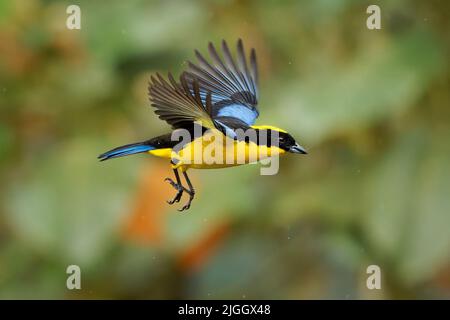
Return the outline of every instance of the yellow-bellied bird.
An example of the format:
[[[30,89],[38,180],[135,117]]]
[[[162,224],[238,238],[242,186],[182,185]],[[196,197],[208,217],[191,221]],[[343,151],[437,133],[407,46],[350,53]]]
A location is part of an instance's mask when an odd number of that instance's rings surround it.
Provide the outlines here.
[[[261,160],[288,152],[302,154],[307,153],[295,140],[292,136],[282,129],[271,126],[255,126],[254,123],[259,114],[257,107],[258,99],[258,76],[255,50],[252,48],[248,62],[241,39],[237,43],[237,61],[233,57],[226,42],[222,41],[222,59],[211,42],[208,48],[212,63],[208,62],[199,52],[195,51],[198,63],[188,62],[188,68],[180,77],[179,83],[169,72],[167,81],[160,75],[152,76],[148,90],[150,99],[157,115],[172,126],[173,132],[141,142],[125,145],[103,153],[98,157],[101,161],[138,153],[147,153],[160,157],[170,159],[176,182],[169,178],[165,179],[178,191],[169,204],[179,202],[184,191],[189,195],[189,200],[179,211],[185,210],[189,208],[194,197],[195,192],[186,172],[188,168],[204,169],[229,167]],[[204,150],[214,148],[214,161],[206,158]],[[187,187],[183,186],[179,173],[180,169],[187,183]],[[249,130],[254,132],[255,136],[248,135]],[[217,160],[219,154],[223,157]],[[180,136],[184,137],[180,143]]]

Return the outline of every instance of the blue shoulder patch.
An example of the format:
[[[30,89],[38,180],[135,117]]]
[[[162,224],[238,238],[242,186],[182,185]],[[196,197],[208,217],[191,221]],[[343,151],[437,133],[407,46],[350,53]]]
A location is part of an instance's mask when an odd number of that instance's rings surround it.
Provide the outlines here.
[[[248,126],[253,125],[255,121],[258,116],[258,112],[247,107],[241,104],[232,104],[225,106],[220,109],[217,114],[217,116],[224,117],[231,117],[239,119],[246,123]]]

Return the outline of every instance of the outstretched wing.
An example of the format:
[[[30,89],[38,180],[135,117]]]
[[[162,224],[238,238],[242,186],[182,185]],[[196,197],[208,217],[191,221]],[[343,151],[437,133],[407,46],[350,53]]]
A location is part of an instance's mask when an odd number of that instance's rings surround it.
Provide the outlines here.
[[[224,59],[222,60],[213,44],[209,43],[208,50],[213,63],[211,65],[196,49],[195,53],[198,60],[198,65],[188,61],[189,69],[184,73],[189,81],[193,83],[198,80],[200,88],[200,95],[204,102],[209,92],[211,93],[212,109],[211,115],[214,120],[234,118],[249,126],[254,123],[259,114],[257,109],[258,95],[258,90],[257,85],[258,77],[256,55],[255,50],[251,49],[250,57],[248,64],[243,44],[240,38],[237,43],[237,63],[233,58],[226,42],[222,40],[222,54]],[[193,85],[189,90],[194,91]]]
[[[202,126],[206,128],[215,128],[216,126],[211,116],[212,109],[211,94],[204,95],[202,100],[198,81],[196,80],[189,84],[183,74],[180,78],[180,83],[177,83],[170,73],[168,75],[169,83],[157,72],[156,76],[151,76],[151,80],[148,87],[149,96],[152,106],[156,108],[155,112],[160,118],[168,123],[174,128],[180,128],[187,124],[195,122],[201,122]]]

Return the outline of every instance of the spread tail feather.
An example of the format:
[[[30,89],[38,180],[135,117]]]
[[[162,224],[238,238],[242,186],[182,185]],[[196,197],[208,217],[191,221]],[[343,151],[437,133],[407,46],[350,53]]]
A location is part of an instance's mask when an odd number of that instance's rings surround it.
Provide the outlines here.
[[[154,149],[156,148],[150,145],[146,142],[138,142],[140,143],[135,143],[122,146],[116,148],[106,152],[98,156],[98,159],[100,159],[100,161],[104,161],[110,159],[119,157],[126,156],[139,153],[143,153]]]

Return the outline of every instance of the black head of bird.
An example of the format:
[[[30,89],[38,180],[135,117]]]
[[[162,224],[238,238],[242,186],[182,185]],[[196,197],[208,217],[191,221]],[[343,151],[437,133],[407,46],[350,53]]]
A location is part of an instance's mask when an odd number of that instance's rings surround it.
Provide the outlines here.
[[[286,153],[307,154],[306,150],[298,144],[292,136],[284,130],[273,126],[258,126],[254,124],[259,114],[257,106],[259,97],[256,51],[252,48],[248,58],[245,52],[243,44],[240,39],[237,43],[237,60],[233,57],[226,42],[222,41],[221,47],[222,59],[214,46],[210,43],[208,47],[212,64],[196,50],[197,63],[188,62],[188,68],[181,75],[178,81],[169,73],[166,81],[159,73],[151,77],[148,90],[151,103],[160,119],[172,126],[172,132],[141,142],[124,145],[103,153],[98,157],[101,161],[139,153],[147,153],[170,160],[176,181],[166,178],[176,191],[174,198],[168,201],[169,205],[180,201],[183,193],[188,194],[189,200],[179,211],[185,210],[189,208],[194,197],[195,191],[186,171],[191,168],[197,169],[224,168],[252,162]],[[222,161],[207,161],[204,153],[195,160],[196,155],[212,145],[225,153]],[[175,137],[184,132],[188,138],[181,141]],[[182,184],[180,176],[181,172],[188,186]],[[256,155],[252,154],[250,146],[256,147]],[[245,132],[245,138],[241,137],[237,132]],[[254,138],[246,138],[252,134]],[[236,161],[242,157],[242,162]],[[212,134],[217,138],[211,139]]]
[[[300,154],[307,154],[307,152],[303,147],[299,145],[296,141],[289,133],[285,132],[280,132],[279,135],[278,144],[280,148],[288,152]]]

